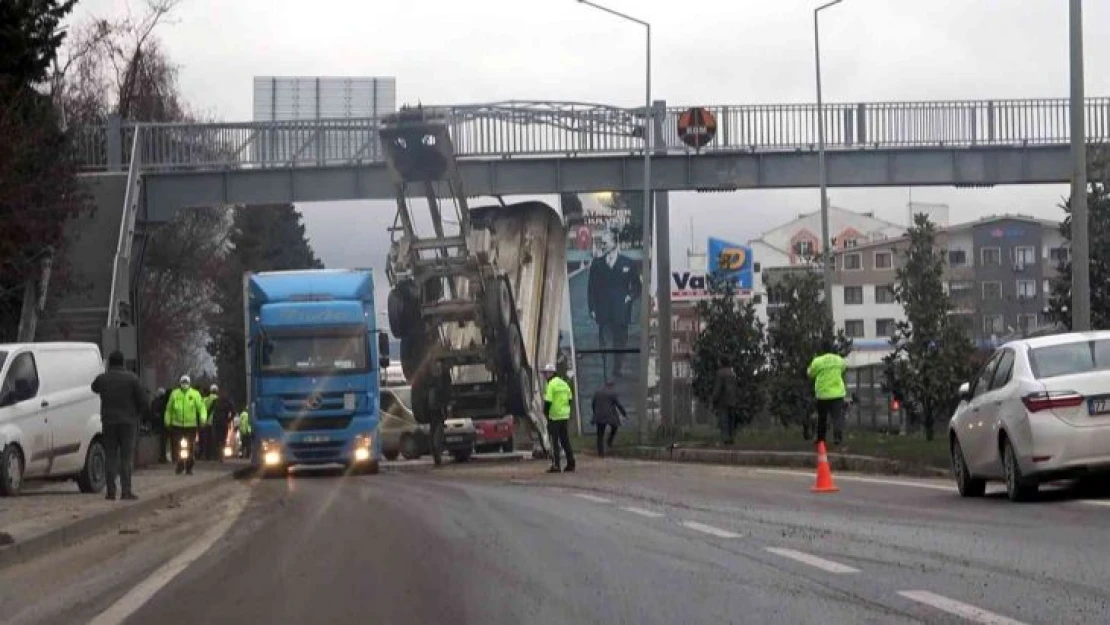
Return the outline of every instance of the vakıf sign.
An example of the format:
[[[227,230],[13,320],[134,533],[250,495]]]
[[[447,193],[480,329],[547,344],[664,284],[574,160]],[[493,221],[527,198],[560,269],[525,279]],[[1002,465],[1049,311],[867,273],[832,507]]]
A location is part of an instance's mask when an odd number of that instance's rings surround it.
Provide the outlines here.
[[[708,287],[706,278],[704,274],[694,273],[687,271],[677,271],[672,273],[671,296],[672,301],[686,301],[708,299],[709,295]]]
[[[707,244],[707,275],[721,275],[733,281],[740,290],[751,290],[753,285],[752,251],[750,247],[732,243],[721,239],[709,238]]]

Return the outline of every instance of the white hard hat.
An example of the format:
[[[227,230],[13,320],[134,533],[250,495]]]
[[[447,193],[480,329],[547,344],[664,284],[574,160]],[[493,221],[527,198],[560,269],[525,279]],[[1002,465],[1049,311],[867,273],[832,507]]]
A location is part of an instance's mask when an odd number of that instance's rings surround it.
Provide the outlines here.
[[[179,384],[191,384],[191,380],[189,376],[187,375],[182,375],[179,380]]]
[[[542,373],[556,373],[556,365],[549,363],[544,365],[542,369]]]
[[[215,393],[219,390],[217,385],[216,384],[212,384],[210,388],[210,392]]]

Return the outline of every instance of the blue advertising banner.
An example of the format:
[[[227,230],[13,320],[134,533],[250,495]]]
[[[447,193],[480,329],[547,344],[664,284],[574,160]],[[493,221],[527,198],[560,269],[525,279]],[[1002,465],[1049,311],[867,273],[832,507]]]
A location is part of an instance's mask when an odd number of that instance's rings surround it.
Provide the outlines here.
[[[753,285],[752,250],[749,246],[740,245],[716,238],[709,238],[707,245],[707,276],[722,275],[734,281],[740,290],[751,290]]]

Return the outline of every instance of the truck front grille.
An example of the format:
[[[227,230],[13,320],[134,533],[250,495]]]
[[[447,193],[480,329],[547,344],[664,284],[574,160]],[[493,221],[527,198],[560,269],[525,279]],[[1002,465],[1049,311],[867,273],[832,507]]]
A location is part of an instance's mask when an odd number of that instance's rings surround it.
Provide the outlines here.
[[[292,431],[337,430],[347,429],[354,417],[348,416],[342,417],[314,417],[292,418],[280,418],[278,421],[284,431]]]

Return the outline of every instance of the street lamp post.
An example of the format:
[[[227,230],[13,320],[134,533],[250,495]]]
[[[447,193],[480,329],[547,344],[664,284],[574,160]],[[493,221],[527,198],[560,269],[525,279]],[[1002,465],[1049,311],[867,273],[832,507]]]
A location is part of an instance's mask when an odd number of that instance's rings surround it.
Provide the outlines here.
[[[833,313],[832,290],[833,276],[831,240],[829,225],[827,188],[827,176],[825,154],[824,110],[823,105],[819,37],[819,12],[838,4],[843,0],[833,0],[814,9],[814,40],[818,129],[818,159],[822,240],[823,275],[825,304],[832,320]]]
[[[653,241],[652,232],[651,153],[650,139],[653,121],[651,93],[651,25],[647,22],[587,0],[576,0],[581,3],[620,18],[644,26],[646,33],[644,128],[643,133],[644,144],[643,167],[643,216],[642,243],[640,335],[639,347],[640,361],[640,391],[637,395],[636,409],[640,419],[640,435],[643,436],[643,425],[647,419],[647,395],[649,387],[649,352],[651,292],[651,258]],[[664,283],[660,288],[667,288]]]
[[[1070,78],[1071,86],[1070,101],[1071,149],[1073,165],[1070,205],[1072,216],[1071,228],[1072,248],[1072,271],[1071,316],[1073,331],[1086,331],[1091,330],[1089,236],[1089,220],[1087,198],[1087,174],[1084,105],[1084,74],[1081,0],[1070,0],[1069,24],[1070,38]]]

